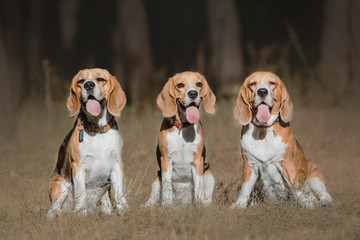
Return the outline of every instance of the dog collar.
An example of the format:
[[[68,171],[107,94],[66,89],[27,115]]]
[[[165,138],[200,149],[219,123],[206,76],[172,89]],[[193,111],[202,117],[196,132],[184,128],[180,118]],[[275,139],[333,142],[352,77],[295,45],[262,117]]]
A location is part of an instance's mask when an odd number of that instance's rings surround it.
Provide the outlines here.
[[[272,124],[268,126],[264,125],[257,125],[252,119],[251,121],[256,127],[263,128],[268,128],[273,126],[280,121],[280,117],[278,117]]]
[[[99,134],[105,133],[114,127],[117,129],[117,126],[115,118],[112,118],[108,124],[104,126],[100,126],[95,124],[91,124],[86,121],[84,121],[80,116],[79,118],[79,122],[78,126],[79,134],[79,141],[80,143],[84,141],[84,130],[85,128],[86,132],[97,133],[95,134],[101,133]]]
[[[116,121],[115,118],[112,118],[108,124],[104,126],[100,126],[95,124],[91,124],[85,121],[82,121],[84,128],[87,132],[98,133],[105,133],[111,129],[112,127],[116,125]]]
[[[177,127],[177,128],[181,130],[182,128],[187,127],[191,125],[193,125],[188,122],[189,121],[184,122],[178,121],[175,119],[173,119],[173,125]]]

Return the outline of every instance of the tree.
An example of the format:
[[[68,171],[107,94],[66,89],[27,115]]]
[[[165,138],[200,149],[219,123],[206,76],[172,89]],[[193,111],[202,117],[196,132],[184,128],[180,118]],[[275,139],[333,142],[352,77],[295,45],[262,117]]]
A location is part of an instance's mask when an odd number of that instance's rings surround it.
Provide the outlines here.
[[[210,78],[213,78],[218,84],[218,94],[222,96],[228,97],[236,95],[237,87],[241,81],[241,79],[243,72],[243,64],[241,43],[240,36],[240,25],[236,13],[236,5],[234,0],[226,0],[222,1],[214,0],[207,0],[207,11],[208,25],[210,49],[209,70],[208,70]]]
[[[336,0],[327,0],[324,10],[324,15],[323,32],[321,44],[321,54],[320,71],[322,83],[325,92],[324,97],[327,103],[331,105],[338,104],[345,100],[347,95],[349,95],[355,87],[360,87],[360,27],[359,22],[360,6],[360,2],[355,0],[344,0],[340,1]]]
[[[4,40],[3,33],[1,18],[2,17],[0,14],[0,74],[0,106],[1,116],[0,120],[1,132],[6,131],[11,128],[12,122],[13,116],[12,118],[13,113],[12,98],[12,94],[8,72],[8,65],[6,56]]]
[[[135,102],[148,100],[149,92],[151,88],[150,79],[153,68],[152,63],[148,30],[146,15],[144,5],[142,0],[118,0],[119,7],[119,16],[120,28],[125,54],[125,74],[126,88],[129,89],[128,100]]]

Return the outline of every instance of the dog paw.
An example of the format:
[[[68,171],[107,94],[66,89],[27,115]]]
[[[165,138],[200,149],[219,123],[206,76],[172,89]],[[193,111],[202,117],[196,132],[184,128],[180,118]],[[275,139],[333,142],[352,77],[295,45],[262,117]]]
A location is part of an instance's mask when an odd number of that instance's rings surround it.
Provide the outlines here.
[[[230,209],[243,209],[247,208],[248,203],[246,199],[246,201],[241,199],[239,199],[239,200],[231,205]]]
[[[127,203],[123,203],[121,204],[117,204],[116,207],[117,214],[119,215],[125,211],[125,210],[129,208],[128,204]]]
[[[320,199],[316,205],[317,207],[324,208],[329,208],[333,206],[333,201],[331,197],[330,198]]]
[[[51,219],[55,217],[59,215],[54,211],[51,209],[50,209],[47,214],[47,216],[50,220]]]
[[[162,202],[162,206],[172,206],[174,203],[173,199],[163,199]]]

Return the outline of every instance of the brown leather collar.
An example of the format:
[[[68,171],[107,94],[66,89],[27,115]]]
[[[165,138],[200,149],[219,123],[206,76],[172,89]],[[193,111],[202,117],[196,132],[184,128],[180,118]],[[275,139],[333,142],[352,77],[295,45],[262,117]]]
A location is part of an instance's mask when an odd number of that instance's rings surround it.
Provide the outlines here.
[[[100,126],[96,124],[91,124],[84,120],[83,118],[79,117],[80,118],[80,122],[79,126],[82,125],[84,129],[88,132],[95,133],[105,133],[111,129],[115,126],[117,129],[117,126],[115,118],[113,118],[109,121],[107,125],[103,126]]]

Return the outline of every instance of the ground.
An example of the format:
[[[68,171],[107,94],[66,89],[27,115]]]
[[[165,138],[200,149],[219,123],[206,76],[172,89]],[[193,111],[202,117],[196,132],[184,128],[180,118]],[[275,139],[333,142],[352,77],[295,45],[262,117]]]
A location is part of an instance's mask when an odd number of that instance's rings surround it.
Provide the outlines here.
[[[56,163],[58,147],[72,126],[74,119],[70,118],[63,102],[53,104],[52,113],[46,113],[40,104],[23,107],[15,116],[19,120],[14,128],[12,137],[0,137],[0,239],[196,239],[360,239],[360,133],[358,125],[360,114],[351,107],[325,108],[296,108],[291,126],[294,135],[300,142],[308,159],[317,163],[325,177],[327,187],[334,200],[334,206],[329,209],[304,209],[278,204],[263,203],[244,210],[230,210],[229,205],[235,201],[240,184],[242,163],[239,150],[239,143],[241,126],[237,123],[232,114],[234,101],[221,101],[216,104],[217,113],[211,117],[202,111],[201,118],[206,134],[207,157],[217,181],[213,205],[206,207],[189,207],[167,208],[160,207],[146,208],[139,206],[146,201],[158,168],[155,155],[156,141],[162,117],[159,110],[152,106],[138,108],[126,107],[119,120],[119,125],[124,135],[125,144],[124,151],[125,176],[127,197],[130,207],[123,215],[105,216],[97,213],[87,217],[71,213],[54,219],[47,219],[46,213],[50,205],[48,194],[48,181]]]

